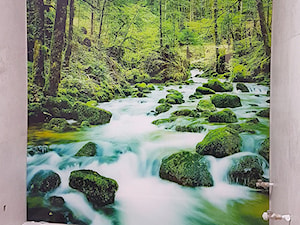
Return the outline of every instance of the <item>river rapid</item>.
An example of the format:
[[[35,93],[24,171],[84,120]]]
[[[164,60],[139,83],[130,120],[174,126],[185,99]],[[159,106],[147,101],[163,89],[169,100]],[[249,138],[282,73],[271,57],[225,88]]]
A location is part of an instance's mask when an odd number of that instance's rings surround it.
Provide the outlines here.
[[[225,124],[213,124],[203,121],[203,125],[206,129],[199,133],[178,132],[169,124],[153,125],[152,121],[169,117],[172,112],[179,109],[195,109],[200,100],[189,100],[189,96],[194,93],[196,88],[207,82],[205,78],[195,77],[201,73],[197,70],[192,70],[193,85],[179,85],[164,87],[161,91],[158,87],[144,98],[130,98],[118,99],[99,104],[99,107],[110,111],[113,115],[110,123],[85,129],[84,131],[70,133],[74,140],[66,142],[62,140],[63,135],[48,140],[47,143],[52,151],[42,154],[28,155],[27,178],[28,184],[36,172],[43,170],[52,170],[61,176],[61,185],[44,197],[59,196],[64,198],[66,207],[71,210],[77,219],[89,225],[253,225],[268,224],[261,219],[261,214],[268,209],[268,196],[242,185],[228,183],[226,175],[233,159],[246,155],[256,154],[262,142],[268,135],[269,119],[258,117],[263,128],[256,130],[255,134],[244,133],[240,134],[243,141],[241,152],[230,156],[218,159],[211,156],[206,156],[210,163],[210,171],[213,177],[214,187],[184,187],[172,182],[160,178],[158,174],[161,160],[165,157],[182,150],[194,152],[196,146],[210,130],[225,126]],[[80,169],[88,169],[96,171],[103,176],[111,178],[117,181],[119,186],[115,199],[115,203],[100,210],[95,210],[83,194],[69,187],[69,177],[71,172]],[[251,92],[245,93],[236,90],[235,84],[232,93],[241,97],[242,107],[232,109],[241,123],[246,118],[256,118],[256,112],[269,106],[268,87],[250,83],[245,83]],[[185,104],[175,105],[167,112],[157,115],[153,112],[158,103],[158,99],[165,98],[168,89],[174,89],[180,91],[184,96]],[[77,151],[90,140],[97,144],[97,157],[74,157]],[[263,175],[268,178],[268,164],[266,161]],[[31,129],[29,137],[33,137],[37,130]],[[42,141],[41,135],[34,138]],[[201,99],[210,98],[205,96]]]

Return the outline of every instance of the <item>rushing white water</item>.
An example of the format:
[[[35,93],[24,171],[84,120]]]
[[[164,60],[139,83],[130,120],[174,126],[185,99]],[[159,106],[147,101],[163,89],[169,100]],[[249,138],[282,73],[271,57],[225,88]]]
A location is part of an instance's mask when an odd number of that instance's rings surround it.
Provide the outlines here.
[[[114,100],[107,103],[101,103],[100,107],[112,112],[113,116],[109,124],[93,127],[86,131],[86,136],[97,145],[97,157],[73,157],[76,153],[87,141],[65,144],[52,144],[50,147],[53,151],[40,155],[28,156],[27,182],[31,180],[35,173],[41,170],[52,170],[61,176],[61,185],[54,191],[50,195],[63,197],[67,206],[78,219],[92,225],[109,225],[113,224],[128,225],[191,225],[195,224],[210,225],[222,224],[227,225],[251,225],[240,218],[233,218],[232,213],[238,213],[238,208],[228,209],[228,205],[242,201],[248,202],[256,196],[248,187],[228,183],[226,176],[232,162],[232,157],[240,157],[246,154],[256,154],[258,146],[266,136],[259,133],[254,135],[242,134],[243,142],[242,152],[233,156],[217,159],[211,156],[207,156],[210,163],[210,169],[214,182],[214,186],[209,188],[188,188],[159,178],[158,174],[160,163],[163,158],[181,150],[190,151],[195,151],[195,146],[204,138],[208,131],[224,125],[208,124],[203,125],[207,129],[200,133],[177,132],[173,129],[167,129],[163,126],[154,126],[151,121],[161,118],[167,118],[175,110],[188,108],[194,109],[199,101],[189,101],[188,96],[194,93],[195,89],[208,80],[194,76],[200,71],[192,71],[192,76],[195,83],[191,85],[171,86],[161,90],[157,89],[144,98],[130,98]],[[73,171],[79,169],[91,169],[106,177],[110,177],[118,182],[119,188],[116,194],[115,202],[112,206],[114,213],[108,215],[103,211],[94,209],[81,193],[70,188],[68,184],[69,175]],[[233,109],[239,118],[251,118],[256,116],[254,110],[262,109],[268,106],[266,93],[269,88],[253,84],[247,84],[251,93],[241,93],[235,89],[234,93],[239,95],[242,100],[243,107]],[[178,105],[174,105],[170,111],[156,116],[152,112],[158,104],[158,100],[165,97],[168,89],[176,89],[185,95],[185,103]],[[219,223],[220,218],[214,218],[212,210],[216,210],[221,215],[232,222]],[[266,164],[265,176],[268,176],[268,169]],[[268,123],[266,118],[263,123]]]

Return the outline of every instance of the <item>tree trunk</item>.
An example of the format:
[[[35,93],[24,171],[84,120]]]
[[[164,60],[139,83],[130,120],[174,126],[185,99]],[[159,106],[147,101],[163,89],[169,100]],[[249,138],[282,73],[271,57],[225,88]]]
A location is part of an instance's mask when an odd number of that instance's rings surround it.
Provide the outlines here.
[[[214,35],[216,51],[216,72],[220,71],[219,70],[219,48],[220,42],[219,44],[218,29],[217,21],[218,17],[218,7],[217,0],[214,0]]]
[[[108,0],[104,0],[101,13],[100,25],[99,30],[98,39],[100,39],[102,31],[103,19],[104,15],[105,5],[107,1]]]
[[[265,17],[264,12],[263,5],[261,0],[256,0],[258,13],[259,14],[260,22],[261,31],[263,39],[265,51],[266,55],[269,56],[271,55],[271,49],[269,45],[269,36],[267,26],[265,21]]]
[[[69,63],[72,51],[72,47],[73,31],[73,27],[74,13],[75,9],[74,4],[74,0],[70,0],[69,7],[69,25],[68,40],[68,44],[67,49],[65,53],[65,66],[68,67],[69,67]]]
[[[94,7],[91,7],[91,37],[93,35],[94,31]],[[94,5],[94,1],[92,1],[92,5]]]
[[[50,62],[49,83],[46,91],[48,95],[53,96],[57,94],[58,87],[61,77],[61,69],[62,55],[64,44],[65,27],[66,23],[67,11],[68,0],[59,0],[57,1],[55,22],[53,31],[52,40],[51,51]]]
[[[160,3],[159,7],[160,19],[160,48],[162,51],[163,45],[163,38],[162,23],[162,0],[160,0],[159,5]]]
[[[43,51],[44,39],[44,4],[43,0],[35,0],[34,3],[34,23],[36,30],[35,29],[34,39],[33,62],[33,67],[32,71],[33,75],[33,82],[37,85],[41,87],[43,87],[45,83],[44,72],[44,55]]]

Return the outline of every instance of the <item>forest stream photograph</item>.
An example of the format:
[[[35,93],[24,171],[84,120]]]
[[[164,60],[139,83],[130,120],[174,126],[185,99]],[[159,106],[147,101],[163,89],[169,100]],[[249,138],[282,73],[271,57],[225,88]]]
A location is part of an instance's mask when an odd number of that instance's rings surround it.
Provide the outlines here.
[[[272,0],[27,0],[28,135],[27,148],[27,220],[80,225],[268,225],[262,218],[262,214],[269,209],[269,188],[258,184],[269,181],[269,145],[271,36],[272,20]]]

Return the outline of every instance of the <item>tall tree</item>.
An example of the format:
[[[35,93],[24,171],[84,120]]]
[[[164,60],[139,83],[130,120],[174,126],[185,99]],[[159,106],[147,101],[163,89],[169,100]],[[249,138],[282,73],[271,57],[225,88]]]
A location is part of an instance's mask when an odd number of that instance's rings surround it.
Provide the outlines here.
[[[73,30],[74,10],[75,12],[74,1],[75,0],[70,0],[69,5],[69,27],[68,36],[67,49],[65,53],[65,66],[68,67],[69,65],[70,58],[71,56],[72,48]]]
[[[260,22],[261,31],[264,44],[265,52],[267,56],[270,56],[271,54],[271,49],[269,43],[269,37],[267,25],[265,21],[265,18],[263,5],[262,0],[256,0],[258,13],[259,14]]]
[[[66,23],[67,12],[68,0],[58,0],[57,3],[56,7],[56,11],[55,22],[52,37],[51,52],[50,59],[50,63],[49,82],[47,88],[46,93],[51,96],[55,96],[57,93],[58,87],[61,77],[61,73],[62,55],[64,44],[64,39]]]
[[[36,31],[35,29],[34,40],[33,61],[33,66],[32,71],[33,75],[34,83],[41,87],[43,87],[45,83],[44,72],[44,55],[43,51],[44,39],[44,4],[43,0],[34,0],[34,24]]]
[[[218,16],[218,5],[217,0],[214,0],[214,4],[213,8],[214,14],[213,12],[214,16],[214,37],[215,41],[216,55],[216,72],[219,72],[219,47],[220,43],[218,35],[218,26],[217,22]]]
[[[101,12],[100,23],[99,30],[98,39],[102,38],[101,37],[102,31],[103,20],[104,16],[105,7],[107,0],[104,0],[103,3]]]
[[[160,49],[164,48],[163,47],[163,37],[162,22],[162,0],[160,0],[159,3],[159,7],[160,21]]]

